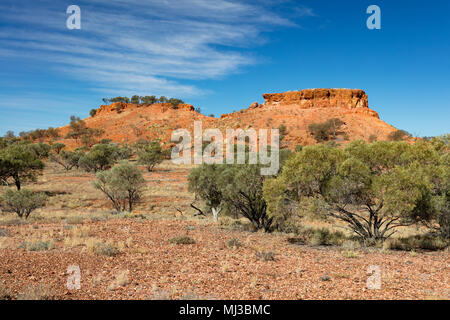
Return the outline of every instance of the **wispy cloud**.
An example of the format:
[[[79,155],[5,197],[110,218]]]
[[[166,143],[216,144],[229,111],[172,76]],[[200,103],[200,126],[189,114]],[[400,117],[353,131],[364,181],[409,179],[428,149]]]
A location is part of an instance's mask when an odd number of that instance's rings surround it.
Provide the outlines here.
[[[258,62],[251,54],[251,47],[264,42],[262,33],[278,27],[293,27],[296,23],[276,12],[275,7],[287,1],[267,0],[157,0],[153,1],[133,0],[82,0],[73,2],[81,7],[82,30],[67,30],[65,24],[66,18],[65,7],[52,1],[14,0],[0,3],[0,20],[6,23],[6,27],[0,29],[0,57],[7,59],[15,58],[38,61],[50,65],[53,70],[67,73],[72,77],[86,81],[97,90],[119,94],[146,93],[187,96],[200,94],[203,89],[184,81],[219,78],[238,71],[244,67]],[[298,5],[291,11],[300,16],[314,15],[309,8]]]

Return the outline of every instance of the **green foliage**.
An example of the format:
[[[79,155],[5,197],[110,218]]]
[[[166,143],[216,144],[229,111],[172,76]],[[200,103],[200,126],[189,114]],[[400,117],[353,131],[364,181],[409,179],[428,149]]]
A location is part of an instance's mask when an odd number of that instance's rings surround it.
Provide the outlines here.
[[[98,255],[102,255],[110,257],[114,257],[120,253],[120,251],[117,247],[110,243],[105,243],[99,242],[97,243],[96,243],[93,249],[94,253]]]
[[[130,99],[128,97],[124,97],[118,96],[120,97],[117,97],[109,99],[109,102],[112,103],[118,103],[116,102],[125,103],[130,103]]]
[[[430,251],[442,250],[448,247],[450,243],[448,239],[446,239],[429,235],[417,235],[404,238],[392,238],[387,240],[383,245],[383,249],[392,250],[412,251],[419,250],[432,250]]]
[[[412,135],[406,131],[404,130],[398,130],[391,132],[387,137],[389,141],[402,141],[412,137]]]
[[[316,141],[319,142],[329,141],[331,139],[335,139],[340,132],[338,131],[345,123],[338,118],[333,118],[324,122],[318,123],[313,123],[308,126],[308,130],[313,136]]]
[[[97,109],[91,109],[89,113],[90,116],[93,117],[96,115],[97,111]]]
[[[72,168],[77,167],[77,169],[79,165],[79,161],[85,154],[84,152],[80,150],[74,151],[66,151],[62,150],[59,154],[53,154],[50,156],[50,160],[60,165],[67,171],[71,170]]]
[[[19,191],[21,187],[21,184],[25,181],[35,181],[37,174],[41,173],[41,172],[44,167],[43,163],[29,145],[25,144],[12,144],[0,150],[0,178],[5,184],[11,178]]]
[[[59,131],[59,130],[55,128],[50,127],[47,129],[39,129],[33,130],[26,132],[21,132],[20,131],[19,136],[25,140],[30,140],[34,141],[36,140],[40,141],[44,139],[55,139],[59,137],[60,136]]]
[[[81,157],[78,162],[79,167],[88,172],[96,172],[100,170],[106,170],[112,167],[115,162],[121,160],[128,159],[131,155],[131,150],[127,147],[121,147],[114,143],[110,143],[106,144],[98,144],[93,147],[89,152]]]
[[[46,201],[46,197],[44,193],[39,193],[24,189],[15,191],[9,189],[4,192],[0,198],[1,205],[3,210],[7,212],[14,212],[21,218],[27,219],[31,213],[35,210],[44,206]]]
[[[142,103],[147,105],[151,105],[156,103],[158,99],[157,100],[156,96],[152,95],[153,96],[147,96],[141,97],[141,99]]]
[[[123,103],[141,104],[147,105],[151,105],[157,103],[170,103],[175,108],[180,104],[184,103],[183,100],[175,98],[168,98],[164,96],[159,97],[158,99],[155,95],[149,96],[142,96],[134,95],[130,98],[126,97],[121,97],[121,96],[113,98],[104,98],[102,99],[105,104],[118,103],[116,102]]]
[[[147,144],[141,144],[137,145],[138,149],[137,153],[139,158],[138,161],[140,164],[145,165],[149,172],[153,170],[156,165],[161,163],[165,159],[165,154],[159,141],[160,140],[154,140]]]
[[[219,212],[224,208],[228,212],[234,212],[245,217],[251,222],[255,229],[263,229],[266,231],[271,231],[272,219],[267,216],[266,209],[266,204],[262,196],[262,188],[265,177],[260,174],[261,165],[229,165],[203,164],[191,170],[188,178],[190,191],[195,193],[198,197],[205,201],[207,208],[213,211],[213,215],[216,221]]]
[[[72,115],[70,118],[70,131],[66,134],[66,139],[71,139],[80,140],[86,146],[93,146],[96,142],[96,138],[100,137],[104,133],[104,129],[95,129],[87,127],[85,121],[79,118]]]
[[[46,251],[50,250],[54,248],[54,244],[53,241],[49,240],[44,241],[42,240],[36,240],[38,241],[24,242],[19,245],[19,248],[21,248],[25,249],[29,251]]]
[[[180,236],[169,239],[169,242],[175,244],[195,244],[195,240],[187,236]]]
[[[13,131],[9,130],[9,132],[8,130],[4,136],[4,139],[14,139],[16,137]]]
[[[131,212],[135,203],[140,200],[141,195],[145,182],[142,174],[136,166],[126,161],[122,161],[116,166],[108,171],[102,171],[97,173],[97,180],[93,182],[93,186],[104,193],[112,203],[116,211],[125,211],[128,205],[128,211]]]
[[[299,226],[295,231],[296,237],[287,239],[289,243],[296,244],[308,244],[314,246],[329,246],[333,245],[336,246],[340,246],[344,244],[348,240],[342,232],[338,231],[331,231],[326,228],[318,228],[320,229],[312,228],[306,228]]]
[[[168,100],[168,104],[169,102],[175,110],[177,108],[179,104],[183,104],[184,102],[183,100],[175,98],[171,98]]]
[[[399,227],[420,222],[435,224],[445,220],[442,216],[448,217],[448,188],[449,166],[444,163],[446,155],[440,156],[430,143],[419,142],[412,145],[402,142],[377,142],[369,145],[362,141],[354,141],[342,149],[334,148],[324,145],[306,147],[287,161],[279,177],[267,180],[264,186],[264,196],[268,204],[269,214],[280,224],[291,216],[302,212],[314,218],[334,218],[345,222],[351,230],[363,239],[385,239],[391,236]],[[307,210],[301,210],[305,205]]]
[[[50,145],[40,142],[36,144],[27,144],[27,145],[30,149],[39,159],[43,159],[48,158],[49,155],[52,147]]]
[[[287,127],[283,124],[278,127],[279,133],[279,140],[282,141],[284,140],[287,134]]]
[[[141,97],[137,95],[133,95],[130,100],[131,103],[134,104],[140,104],[141,100]]]
[[[66,146],[65,144],[61,143],[56,143],[52,145],[51,148],[56,154],[60,154],[60,153]]]
[[[219,185],[219,178],[222,173],[224,166],[222,165],[210,164],[212,165],[203,164],[193,169],[192,169],[188,177],[188,190],[196,194],[196,196],[205,201],[207,211],[208,210],[213,210],[214,219],[217,220],[218,213],[220,213],[223,199],[221,188]]]
[[[271,261],[275,261],[275,253],[274,253],[270,251],[266,251],[262,250],[264,251],[258,251],[254,254],[256,254],[256,258],[258,259],[266,262]]]
[[[265,200],[263,198],[262,189],[265,178],[260,172],[261,165],[246,165],[225,165],[218,181],[225,205],[227,206],[228,210],[234,210],[249,220],[256,229],[263,229],[267,232],[271,231],[272,223],[272,218],[267,215],[266,208],[267,208]]]
[[[238,239],[234,238],[231,239],[227,241],[227,245],[232,248],[238,248],[242,246],[242,244]]]

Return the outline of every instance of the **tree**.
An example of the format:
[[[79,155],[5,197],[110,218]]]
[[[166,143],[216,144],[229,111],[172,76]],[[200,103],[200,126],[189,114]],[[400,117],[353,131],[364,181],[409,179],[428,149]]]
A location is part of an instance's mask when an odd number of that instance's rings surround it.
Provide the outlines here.
[[[271,232],[273,218],[267,215],[267,204],[263,197],[263,182],[267,178],[260,173],[261,166],[252,164],[237,165],[224,165],[225,167],[219,178],[219,185],[223,196],[223,200],[227,207],[235,210],[251,222],[255,229],[263,229],[267,232]]]
[[[139,157],[138,162],[141,164],[146,166],[148,171],[152,171],[157,164],[161,163],[164,159],[165,154],[159,141],[160,140],[154,140],[149,143],[140,146],[137,152]]]
[[[203,164],[193,169],[192,169],[188,177],[189,186],[188,187],[189,191],[194,193],[205,202],[207,209],[212,211],[213,218],[216,223],[218,220],[218,216],[222,209],[223,199],[221,188],[218,184],[220,177],[224,167],[223,165],[210,164]]]
[[[60,153],[66,146],[65,144],[61,143],[56,143],[52,145],[51,148],[56,154],[60,154]]]
[[[73,139],[77,140],[85,134],[87,129],[85,122],[78,117],[77,117],[73,115],[70,118],[70,123],[69,125],[71,130],[67,133],[66,138],[69,139]]]
[[[131,98],[130,102],[133,104],[140,104],[141,100],[141,97],[137,95],[133,95]]]
[[[432,200],[436,194],[434,178],[441,162],[439,155],[429,144],[417,144],[411,145],[401,142],[376,142],[369,145],[362,141],[354,141],[346,146],[344,150],[323,145],[304,147],[302,151],[287,161],[279,177],[266,181],[264,188],[264,196],[268,204],[269,215],[277,219],[283,219],[287,213],[302,211],[315,217],[340,220],[346,224],[349,229],[364,239],[385,239],[391,236],[399,227],[414,224],[420,221],[431,221],[436,208]],[[296,210],[291,210],[293,205]]]
[[[88,153],[84,155],[79,159],[78,164],[81,168],[88,172],[96,172],[102,170],[106,170],[112,167],[116,161],[122,160],[129,159],[131,155],[131,149],[127,147],[121,147],[117,144],[113,143],[108,143],[104,144],[98,144],[93,147]]]
[[[151,105],[156,103],[158,99],[157,100],[156,96],[152,95],[153,96],[147,96],[141,97],[141,99],[142,103],[147,105]]]
[[[229,212],[233,212],[241,215],[248,219],[256,229],[264,229],[266,232],[271,231],[272,222],[272,218],[267,216],[266,207],[266,203],[262,195],[263,180],[266,178],[260,174],[261,166],[256,164],[249,165],[207,164],[203,164],[193,169],[188,177],[190,191],[195,193],[198,197],[205,201],[207,209],[212,211],[214,220],[217,221],[218,214],[224,209]]]
[[[50,145],[40,142],[36,144],[26,144],[35,155],[40,159],[44,159],[48,157],[50,153],[51,147]]]
[[[387,137],[389,141],[403,141],[407,139],[412,137],[412,135],[411,134],[404,130],[396,130],[390,133],[389,133],[388,137]]]
[[[91,109],[91,111],[89,113],[91,117],[94,117],[96,115],[97,111],[97,109]]]
[[[314,139],[318,142],[322,142],[330,140],[330,138],[335,139],[338,133],[338,131],[345,123],[341,120],[337,118],[333,118],[324,122],[318,123],[311,123],[308,127],[308,131],[313,135]]]
[[[133,205],[140,199],[143,187],[144,187],[145,181],[142,174],[136,166],[126,161],[121,161],[119,164],[108,171],[97,172],[97,180],[93,182],[93,186],[104,193],[112,203],[116,211],[125,211],[127,207],[130,213],[133,209]]]
[[[115,144],[109,143],[111,144],[100,144],[96,145],[86,154],[80,158],[78,163],[81,168],[88,172],[96,172],[102,170],[110,169],[117,159],[118,154],[117,154],[119,147]]]
[[[13,131],[9,130],[9,132],[8,130],[4,136],[5,139],[14,139],[16,137]]]
[[[10,189],[7,189],[0,198],[1,205],[3,210],[7,212],[15,212],[21,218],[27,219],[31,213],[38,208],[43,207],[46,201],[46,195],[42,193],[34,192],[26,189],[14,191]]]
[[[171,98],[167,101],[171,104],[173,105],[171,106],[175,109],[177,108],[179,104],[183,104],[184,102],[183,100],[175,98]]]
[[[169,100],[164,96],[162,96],[159,98],[159,102],[162,103],[168,103]]]
[[[41,172],[44,167],[43,163],[35,153],[31,151],[29,146],[24,144],[12,144],[1,150],[0,151],[0,179],[7,184],[9,178],[13,179],[18,191],[21,187],[21,184],[25,181],[35,181],[37,174]]]
[[[52,154],[50,158],[50,160],[60,165],[67,171],[68,171],[75,167],[78,167],[79,163],[79,159],[84,156],[84,152],[80,151],[66,151],[62,150],[59,154]]]

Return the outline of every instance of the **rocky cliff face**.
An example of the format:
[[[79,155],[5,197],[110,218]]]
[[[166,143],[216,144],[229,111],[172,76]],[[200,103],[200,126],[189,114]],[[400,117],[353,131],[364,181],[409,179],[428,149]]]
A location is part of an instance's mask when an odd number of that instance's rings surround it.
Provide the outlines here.
[[[301,109],[339,108],[352,110],[358,113],[365,113],[373,116],[378,117],[377,113],[369,108],[367,95],[363,90],[355,89],[306,89],[306,90],[286,92],[284,93],[264,94],[265,104],[267,106],[294,105]]]

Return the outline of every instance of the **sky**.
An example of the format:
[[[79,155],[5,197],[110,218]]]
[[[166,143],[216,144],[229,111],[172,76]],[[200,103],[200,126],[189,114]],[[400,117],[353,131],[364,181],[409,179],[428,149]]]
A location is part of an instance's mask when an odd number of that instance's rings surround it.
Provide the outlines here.
[[[104,97],[147,95],[177,97],[201,109],[204,114],[219,115],[246,108],[255,101],[263,103],[262,94],[313,88],[361,88],[369,95],[369,106],[378,112],[384,121],[417,136],[433,136],[450,132],[450,0],[409,1],[395,0],[304,0],[67,0],[1,0],[0,5],[0,136],[11,130],[17,133],[38,128],[58,127],[68,123],[70,115],[87,117],[90,110],[99,106]],[[381,12],[381,29],[368,30],[366,23],[370,15],[366,11],[369,5],[379,5]],[[72,4],[81,8],[81,29],[67,29],[67,9]]]

